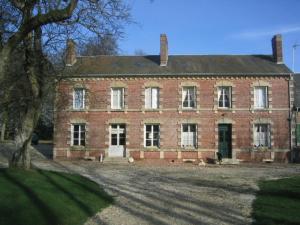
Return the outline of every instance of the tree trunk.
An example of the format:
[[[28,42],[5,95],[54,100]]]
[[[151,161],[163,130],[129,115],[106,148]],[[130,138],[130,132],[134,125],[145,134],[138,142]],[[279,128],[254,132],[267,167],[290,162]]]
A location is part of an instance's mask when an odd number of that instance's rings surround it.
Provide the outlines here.
[[[3,118],[1,128],[1,135],[0,140],[2,143],[5,139],[6,126],[6,122],[5,118]]]
[[[40,104],[36,103],[37,104],[32,104],[29,106],[27,111],[23,118],[21,125],[17,132],[15,139],[16,150],[13,154],[9,164],[9,167],[14,167],[26,169],[30,169],[31,165],[31,162],[30,151],[32,134],[37,123],[40,113]]]

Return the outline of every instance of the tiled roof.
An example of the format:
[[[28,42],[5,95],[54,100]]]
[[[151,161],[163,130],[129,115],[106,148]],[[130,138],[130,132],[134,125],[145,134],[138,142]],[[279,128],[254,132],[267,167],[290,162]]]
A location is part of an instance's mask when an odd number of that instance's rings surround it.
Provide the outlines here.
[[[72,66],[68,68],[71,76],[116,76],[127,75],[131,76],[164,75],[200,75],[260,75],[289,74],[291,72],[287,66],[283,64],[276,64],[273,60],[272,56],[268,55],[170,55],[169,57],[167,66],[160,66],[160,59],[159,55],[151,55],[147,56],[98,56],[78,57],[76,63]]]

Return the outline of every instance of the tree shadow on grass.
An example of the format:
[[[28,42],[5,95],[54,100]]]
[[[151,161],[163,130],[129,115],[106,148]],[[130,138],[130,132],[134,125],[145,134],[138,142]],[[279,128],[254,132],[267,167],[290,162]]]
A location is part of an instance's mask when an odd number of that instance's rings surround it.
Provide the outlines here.
[[[22,183],[13,177],[8,173],[6,169],[5,169],[1,171],[3,175],[3,176],[7,181],[16,186],[27,196],[34,205],[37,211],[39,211],[42,217],[44,218],[45,224],[51,225],[60,224],[60,222],[57,218],[56,216],[50,208],[41,200],[37,194],[33,192],[31,188]],[[0,213],[1,215],[5,215],[4,213],[10,213],[14,215],[9,217],[11,218],[10,224],[17,225],[23,225],[25,221],[21,221],[19,220],[23,219],[18,217],[18,212],[6,212],[4,208],[0,208]]]

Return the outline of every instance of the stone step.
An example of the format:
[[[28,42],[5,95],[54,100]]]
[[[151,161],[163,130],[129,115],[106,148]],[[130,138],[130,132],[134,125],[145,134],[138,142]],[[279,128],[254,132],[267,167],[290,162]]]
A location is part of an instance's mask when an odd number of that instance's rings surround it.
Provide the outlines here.
[[[120,157],[105,157],[103,161],[103,163],[108,164],[128,164],[129,162],[128,163],[128,158]]]
[[[222,159],[222,163],[220,164],[239,164],[240,163],[239,160],[235,159],[228,159],[224,158],[226,159]]]

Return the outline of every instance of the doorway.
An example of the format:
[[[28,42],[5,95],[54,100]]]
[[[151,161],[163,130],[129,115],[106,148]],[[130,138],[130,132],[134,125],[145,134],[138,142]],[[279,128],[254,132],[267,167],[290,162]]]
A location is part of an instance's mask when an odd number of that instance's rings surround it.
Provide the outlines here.
[[[110,127],[110,144],[108,154],[109,157],[126,157],[126,125],[124,124],[111,124]]]
[[[222,154],[222,158],[232,158],[232,125],[230,124],[219,124],[218,127],[218,151]]]

